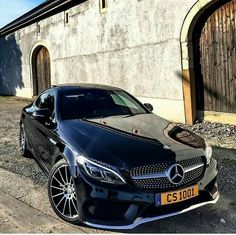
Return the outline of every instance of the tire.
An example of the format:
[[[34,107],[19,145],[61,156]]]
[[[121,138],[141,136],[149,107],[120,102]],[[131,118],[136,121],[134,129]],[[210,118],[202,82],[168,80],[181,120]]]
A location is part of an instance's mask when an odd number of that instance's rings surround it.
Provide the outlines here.
[[[28,150],[27,139],[25,132],[24,125],[22,124],[21,123],[20,128],[19,143],[21,155],[25,157],[29,157],[31,156],[30,153],[29,148]]]
[[[49,200],[54,211],[60,218],[67,222],[74,224],[82,224],[82,220],[78,211],[77,206],[77,198],[75,190],[74,182],[74,178],[71,176],[68,164],[64,158],[55,164],[50,172],[49,176],[48,185],[48,194]]]

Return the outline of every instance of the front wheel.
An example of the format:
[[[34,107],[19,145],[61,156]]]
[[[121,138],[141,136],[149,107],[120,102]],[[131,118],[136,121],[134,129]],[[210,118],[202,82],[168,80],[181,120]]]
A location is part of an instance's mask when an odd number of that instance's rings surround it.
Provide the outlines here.
[[[70,173],[69,167],[67,163],[63,158],[62,160],[58,161],[53,167],[49,175],[48,190],[48,194],[51,205],[56,214],[62,219],[68,222],[77,224],[82,222],[77,208],[77,199],[75,190],[74,179]]]

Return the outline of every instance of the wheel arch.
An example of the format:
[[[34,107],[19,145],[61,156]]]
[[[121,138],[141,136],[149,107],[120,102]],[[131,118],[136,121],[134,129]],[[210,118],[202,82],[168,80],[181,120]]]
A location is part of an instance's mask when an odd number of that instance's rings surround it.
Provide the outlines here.
[[[58,153],[55,157],[53,164],[54,165],[59,161],[63,159],[65,159],[69,166],[70,171],[71,175],[75,178],[77,178],[79,174],[78,175],[79,170],[78,168],[78,164],[76,160],[76,153],[69,148],[70,147],[65,146],[64,150],[63,151]]]

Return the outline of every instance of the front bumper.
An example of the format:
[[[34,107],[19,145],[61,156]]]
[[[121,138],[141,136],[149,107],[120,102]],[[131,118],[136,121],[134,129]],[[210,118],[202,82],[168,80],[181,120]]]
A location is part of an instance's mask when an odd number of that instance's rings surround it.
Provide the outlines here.
[[[85,224],[94,227],[104,229],[131,229],[141,224],[181,214],[194,209],[209,204],[215,204],[219,198],[219,194],[217,184],[217,178],[218,170],[217,163],[214,159],[206,169],[204,177],[198,182],[199,190],[199,196],[179,203],[165,206],[155,206],[155,194],[159,192],[151,193],[142,192],[136,188],[130,185],[111,185],[103,183],[103,184],[93,181],[86,177],[77,181],[76,186],[78,200],[78,208]]]
[[[185,209],[182,209],[182,210],[157,216],[145,218],[141,217],[136,218],[131,224],[125,225],[108,225],[98,224],[85,221],[84,223],[89,226],[98,228],[103,229],[119,230],[132,229],[139,225],[149,222],[150,222],[166,218],[174,216],[179,215],[205,205],[210,204],[214,204],[218,201],[219,197],[219,192],[218,194],[214,200],[204,202],[192,205]]]

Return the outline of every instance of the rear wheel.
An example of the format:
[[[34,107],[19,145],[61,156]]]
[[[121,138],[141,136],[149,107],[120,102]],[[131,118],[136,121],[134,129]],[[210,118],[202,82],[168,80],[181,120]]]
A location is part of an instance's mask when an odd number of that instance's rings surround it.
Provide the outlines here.
[[[30,151],[28,150],[27,141],[26,135],[25,132],[24,126],[22,123],[20,126],[20,134],[19,139],[20,151],[22,156],[29,157],[30,155]]]
[[[82,222],[77,208],[77,199],[75,190],[74,179],[70,173],[69,167],[67,163],[63,158],[62,160],[61,160],[55,164],[51,171],[49,176],[48,189],[48,194],[51,205],[56,214],[61,218],[66,221],[71,223],[75,223],[77,224]]]

